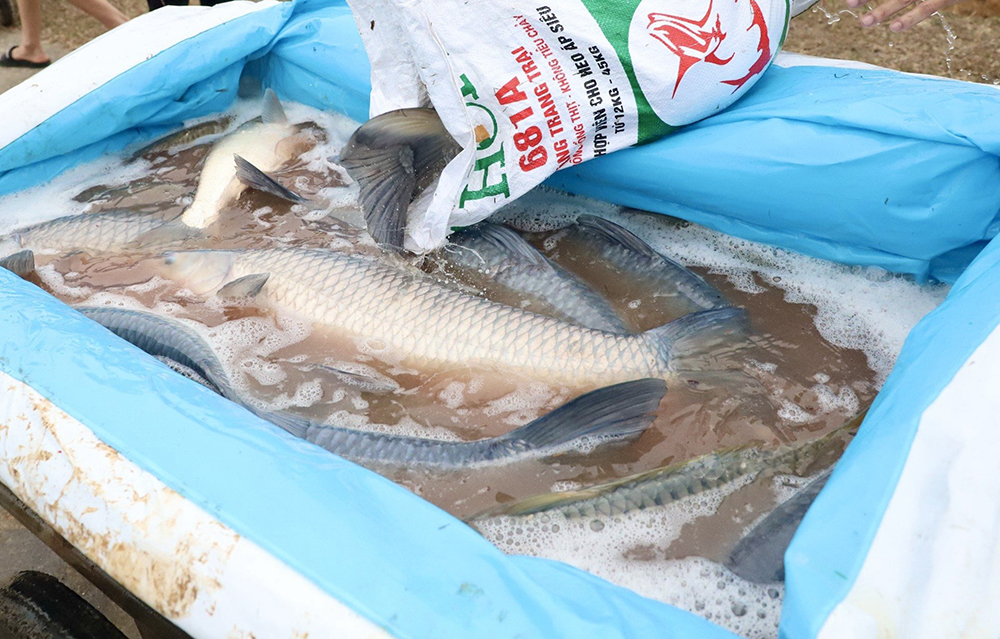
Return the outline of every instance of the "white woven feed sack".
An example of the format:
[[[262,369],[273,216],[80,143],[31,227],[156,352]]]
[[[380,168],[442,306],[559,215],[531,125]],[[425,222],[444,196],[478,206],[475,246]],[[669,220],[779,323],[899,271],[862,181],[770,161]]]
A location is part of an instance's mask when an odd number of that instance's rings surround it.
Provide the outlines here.
[[[466,0],[353,0],[349,1],[372,64],[371,116],[402,108],[433,105],[449,132],[465,149],[445,169],[428,208],[411,209],[405,245],[411,250],[425,252],[442,244],[450,228],[472,224],[537,185],[556,170],[668,134],[673,128],[705,118],[729,106],[752,86],[777,54],[789,16],[788,0],[553,0],[545,5],[508,0],[473,2]]]

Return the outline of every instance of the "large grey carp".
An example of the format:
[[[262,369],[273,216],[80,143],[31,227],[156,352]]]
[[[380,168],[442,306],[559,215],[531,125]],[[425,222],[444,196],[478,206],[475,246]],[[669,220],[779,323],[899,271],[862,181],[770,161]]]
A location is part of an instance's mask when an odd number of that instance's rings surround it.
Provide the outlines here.
[[[627,329],[608,302],[575,276],[549,261],[513,230],[497,224],[481,223],[456,232],[450,236],[448,245],[436,253],[454,275],[464,282],[485,291],[490,299],[497,301],[511,300],[512,305],[520,304],[521,308],[583,326],[614,333],[627,333]]]
[[[703,310],[722,307],[728,304],[720,292],[688,269],[656,251],[640,238],[624,228],[608,220],[590,215],[580,215],[575,223],[562,230],[556,237],[558,246],[574,245],[575,258],[564,259],[561,252],[558,264],[586,280],[586,270],[594,268],[595,263],[617,277],[601,277],[610,294],[618,294],[625,286],[645,305],[650,303],[663,305],[676,317]]]
[[[438,282],[429,276],[363,256],[308,249],[274,249],[270,250],[178,251],[165,256],[160,272],[196,294],[214,293],[231,281],[251,276],[268,278],[258,297],[276,310],[297,315],[343,338],[373,341],[399,355],[412,366],[456,369],[471,367],[524,374],[545,381],[593,387],[648,377],[678,380],[692,384],[700,383],[697,376],[712,377],[719,353],[727,353],[744,343],[746,318],[743,310],[727,307],[694,314],[639,335],[621,335],[590,329],[484,299]]]
[[[290,432],[343,457],[363,463],[399,466],[425,466],[443,469],[502,463],[525,457],[543,457],[597,443],[628,440],[641,434],[652,422],[666,387],[662,380],[645,379],[596,390],[570,401],[552,412],[502,436],[467,442],[443,441],[365,431],[318,423],[286,412],[261,410],[243,401],[235,391],[223,367],[208,344],[193,331],[176,322],[149,313],[113,308],[78,308],[80,312],[146,352],[172,365],[176,363],[203,378],[209,388]]]

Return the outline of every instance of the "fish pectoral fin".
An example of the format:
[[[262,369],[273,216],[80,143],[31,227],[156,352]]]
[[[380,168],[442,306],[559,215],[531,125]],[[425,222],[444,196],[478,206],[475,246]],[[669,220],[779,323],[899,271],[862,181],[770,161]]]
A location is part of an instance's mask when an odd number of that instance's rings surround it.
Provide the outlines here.
[[[665,382],[661,379],[647,378],[608,386],[589,392],[570,401],[551,412],[503,436],[505,440],[517,442],[519,448],[526,451],[551,449],[552,454],[588,441],[618,440],[635,437],[645,431],[653,421],[659,404],[667,389]]]
[[[409,207],[419,184],[425,190],[430,189],[435,177],[461,149],[449,133],[433,109],[417,109],[392,111],[373,118],[357,129],[341,152],[338,162],[359,185],[359,203],[365,216],[369,232],[379,243],[397,248],[403,247]]]
[[[244,184],[249,187],[275,196],[288,201],[296,203],[305,201],[305,198],[281,185],[275,178],[258,168],[238,154],[234,154],[234,159],[237,170],[236,177]]]
[[[287,123],[288,119],[275,92],[269,88],[265,92],[263,97],[262,112],[262,119],[264,123]]]
[[[4,268],[24,279],[34,273],[36,269],[33,251],[29,249],[25,249],[10,255],[0,260],[0,267]]]
[[[223,286],[217,293],[217,297],[253,297],[259,294],[269,277],[271,273],[258,273],[244,276],[231,281]]]
[[[310,366],[310,368],[332,374],[341,384],[348,385],[363,391],[378,394],[391,394],[401,387],[394,380],[373,375],[368,375],[362,372],[346,370],[323,364]]]

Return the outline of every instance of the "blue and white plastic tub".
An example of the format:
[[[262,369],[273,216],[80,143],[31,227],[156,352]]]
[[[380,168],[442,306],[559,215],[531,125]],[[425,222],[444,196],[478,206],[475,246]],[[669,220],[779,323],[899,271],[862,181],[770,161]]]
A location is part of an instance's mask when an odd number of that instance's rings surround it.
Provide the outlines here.
[[[1000,92],[992,87],[893,72],[857,64],[782,55],[755,88],[731,110],[660,141],[555,174],[552,185],[614,202],[682,217],[725,232],[849,264],[874,265],[915,276],[957,281],[946,301],[913,330],[885,387],[786,554],[787,578],[781,633],[788,637],[997,635],[1000,625],[1000,246],[996,240],[1000,209]],[[649,600],[555,561],[504,555],[464,524],[387,480],[298,440],[174,374],[28,283],[0,270],[0,481],[111,576],[194,636],[637,636],[712,637],[730,633],[682,610]],[[229,106],[242,74],[255,76],[283,98],[366,118],[369,68],[349,9],[331,0],[267,1],[203,8],[167,8],[131,21],[0,96],[0,195],[47,181],[67,168]]]

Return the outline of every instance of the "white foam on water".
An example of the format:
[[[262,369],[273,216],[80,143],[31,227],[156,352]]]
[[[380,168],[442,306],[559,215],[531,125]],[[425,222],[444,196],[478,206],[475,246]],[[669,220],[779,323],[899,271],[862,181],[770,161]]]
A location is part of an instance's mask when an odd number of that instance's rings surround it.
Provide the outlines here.
[[[778,248],[725,235],[697,225],[679,225],[654,215],[619,214],[610,217],[644,239],[655,249],[689,267],[704,267],[715,273],[724,274],[737,289],[750,293],[764,292],[755,277],[781,289],[788,303],[816,306],[815,323],[822,337],[834,345],[864,351],[875,374],[876,387],[880,387],[893,366],[907,334],[919,320],[943,301],[949,289],[946,285],[922,285],[905,276],[894,275],[882,269],[845,266]]]
[[[698,556],[676,561],[665,559],[668,547],[680,537],[684,526],[716,512],[723,499],[748,483],[750,479],[745,477],[728,485],[679,500],[663,506],[609,517],[567,519],[561,512],[540,513],[526,517],[497,517],[474,522],[475,527],[490,541],[508,554],[525,554],[560,560],[645,596],[695,613],[746,637],[776,637],[783,592],[782,586],[765,586],[744,581],[720,565]]]
[[[50,181],[28,189],[4,195],[0,200],[0,238],[17,229],[31,225],[87,212],[91,204],[74,200],[74,196],[89,188],[108,183],[108,177],[113,176],[114,184],[124,184],[147,177],[150,172],[150,165],[142,160],[128,165],[118,156],[104,156],[65,171]]]
[[[484,535],[506,552],[559,559],[646,596],[684,608],[746,637],[776,637],[784,588],[780,586],[762,586],[744,581],[719,565],[701,557],[669,562],[661,558],[684,524],[716,511],[723,496],[739,488],[739,483],[658,508],[609,519],[567,521],[558,513],[528,518],[501,518],[476,524]],[[576,212],[602,215],[628,228],[664,254],[689,267],[701,267],[726,276],[734,287],[752,295],[766,291],[761,282],[780,288],[789,303],[814,305],[817,330],[833,345],[864,351],[879,387],[891,369],[910,329],[943,300],[949,287],[922,285],[880,269],[844,266],[728,236],[695,225],[679,226],[666,218],[589,209]],[[851,414],[859,409],[858,396],[847,386],[836,391],[827,385],[831,376],[817,372],[811,394],[815,396],[818,414],[838,410]],[[808,423],[816,418],[804,407],[779,397],[781,418],[793,423]],[[558,227],[574,217],[561,208],[551,220],[517,219],[531,231]],[[783,477],[774,487],[778,503],[785,501],[809,481]],[[773,374],[776,363],[752,361],[751,366]],[[552,486],[553,493],[576,488],[561,482]]]
[[[529,382],[519,386],[513,391],[499,398],[489,402],[487,406],[483,411],[485,415],[492,417],[503,415],[503,423],[515,426],[519,426],[538,418],[540,410],[545,406],[564,403],[568,395],[568,389],[554,388],[548,384],[537,382]]]

